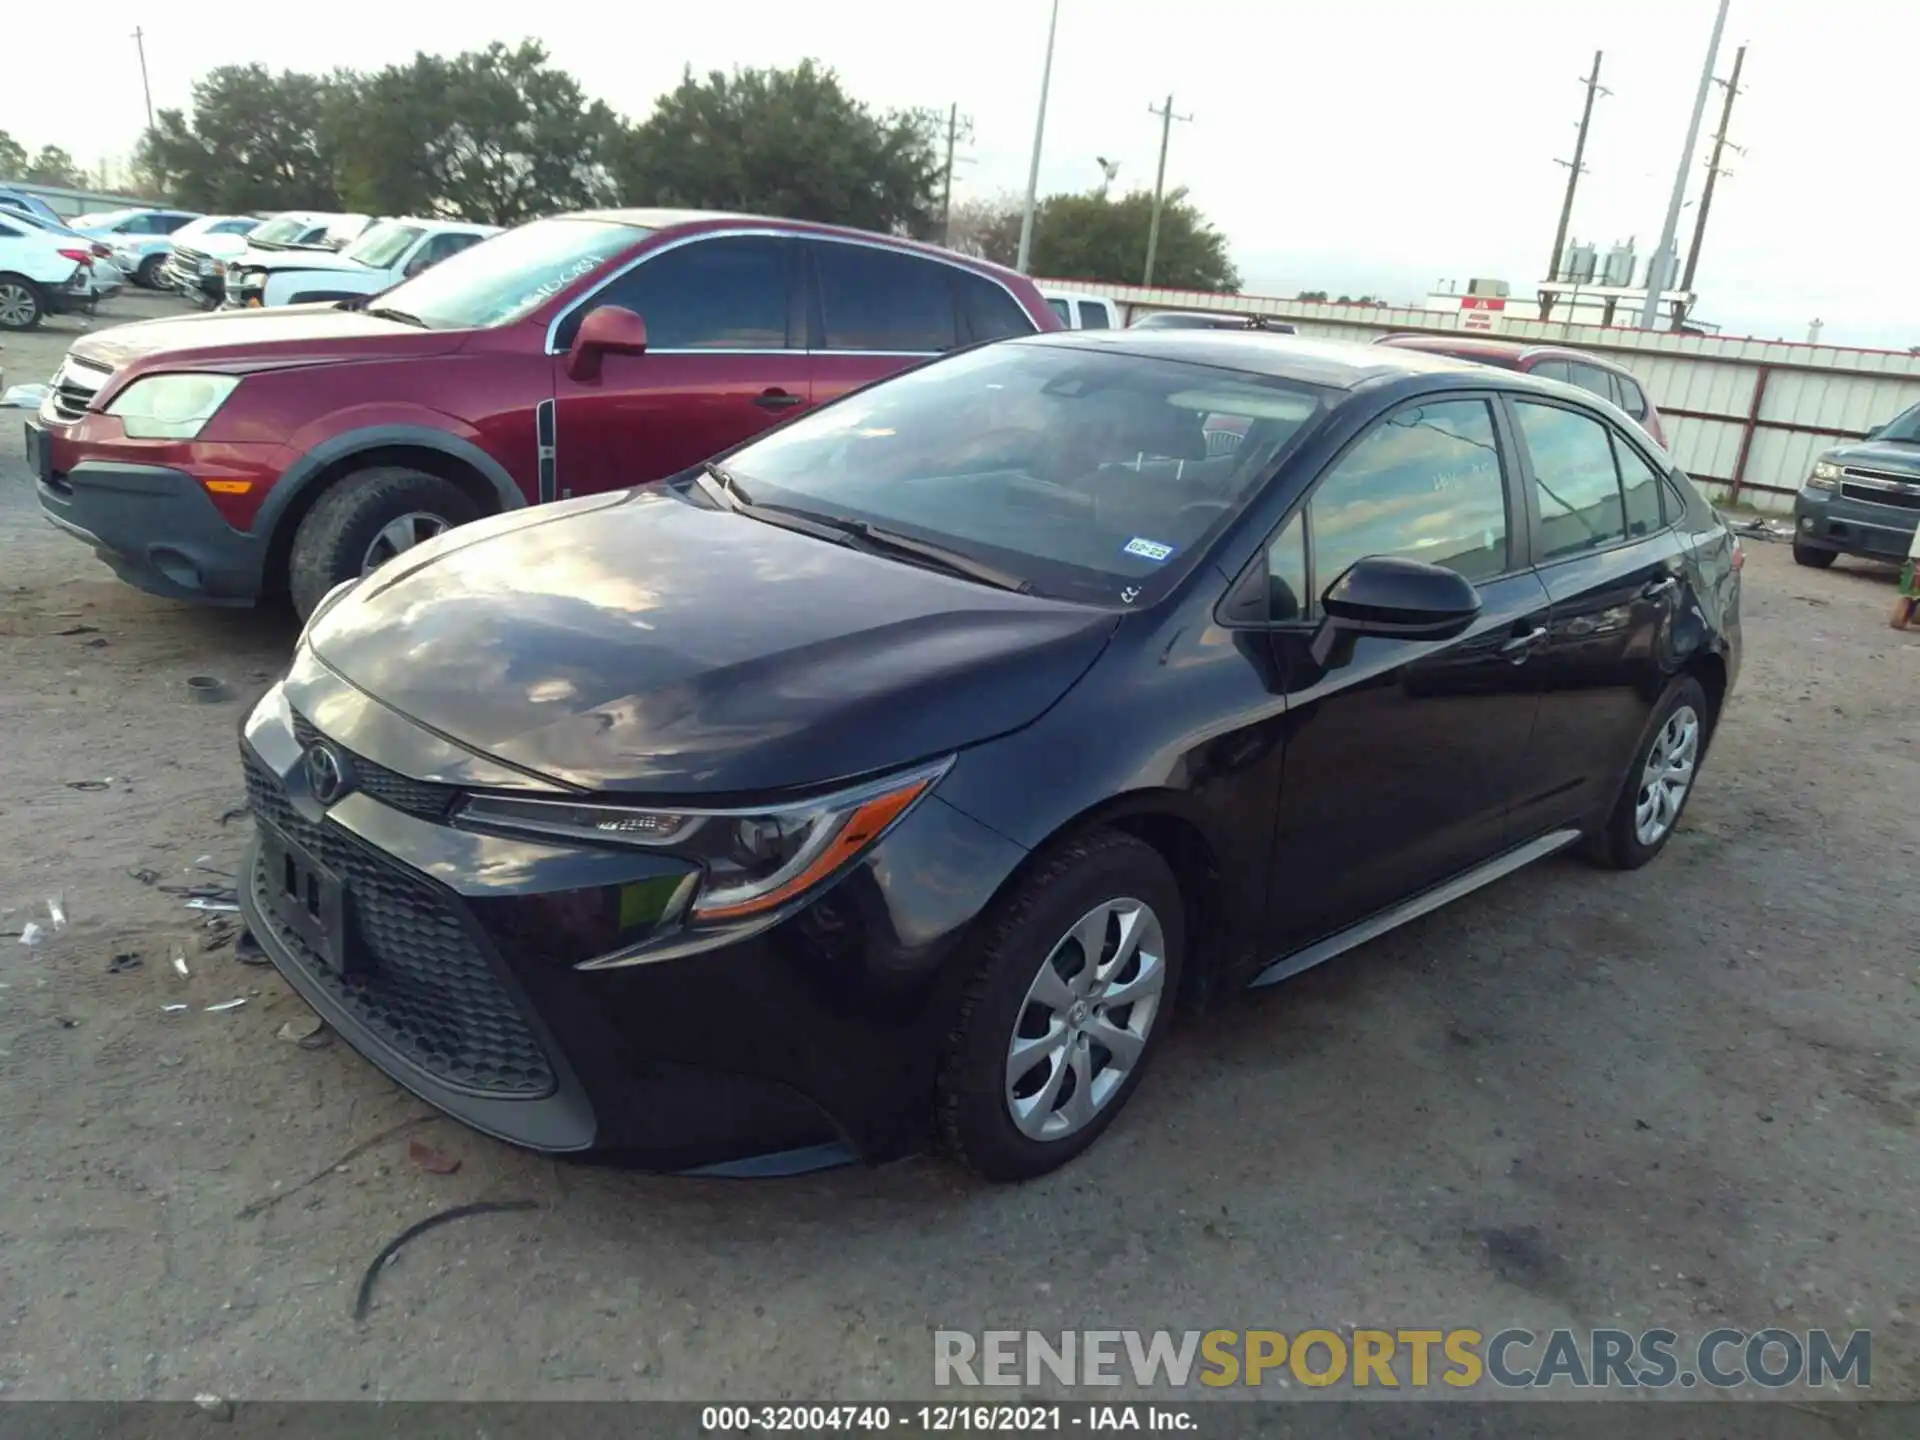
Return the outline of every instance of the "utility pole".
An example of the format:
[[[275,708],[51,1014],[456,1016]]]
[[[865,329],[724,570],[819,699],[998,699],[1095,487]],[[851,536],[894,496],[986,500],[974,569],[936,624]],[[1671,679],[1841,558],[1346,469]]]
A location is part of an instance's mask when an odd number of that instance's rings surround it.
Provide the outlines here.
[[[1691,294],[1709,212],[1721,168],[1722,155],[1729,143],[1727,137],[1734,101],[1739,92],[1739,84],[1746,48],[1743,44],[1736,52],[1730,79],[1723,82],[1726,92],[1720,124],[1708,164],[1708,174],[1699,204],[1695,227],[1680,289]]]
[[[1719,0],[1715,19],[1660,239],[1649,265],[1648,290],[1640,327],[1651,330],[1657,327],[1660,297],[1669,276],[1678,223],[1688,177],[1696,150],[1701,122],[1713,78],[1713,70],[1731,0]]]
[[[140,62],[147,119],[147,128],[150,132],[154,126],[153,112],[146,60],[144,52],[143,28],[137,26],[132,35],[136,42]]]
[[[973,136],[973,123],[970,117],[964,118],[959,115],[957,103],[950,105],[946,140],[941,217],[941,243],[946,246],[951,244],[950,228],[953,178],[956,161],[956,146],[961,139],[971,140]]]
[[[1596,51],[1590,77],[1583,82],[1586,94],[1572,161],[1554,161],[1568,168],[1569,174],[1546,276],[1550,282],[1559,278],[1559,268],[1567,237],[1578,180],[1585,169],[1583,157],[1596,95],[1612,93],[1598,84],[1603,52]],[[1541,294],[1541,321],[1547,321],[1554,301],[1551,291]]]
[[[1041,86],[1016,266],[1022,274],[1029,270],[1037,197],[1037,190],[1051,71],[1060,1],[1053,0],[1051,11]]]
[[[1177,119],[1189,123],[1194,117],[1190,115],[1175,115],[1173,111],[1173,97],[1170,93],[1163,107],[1148,106],[1149,112],[1162,120],[1162,133],[1154,191],[1146,258],[1142,285],[1148,287],[1152,285],[1155,266],[1164,195],[1165,174],[1172,122]]]

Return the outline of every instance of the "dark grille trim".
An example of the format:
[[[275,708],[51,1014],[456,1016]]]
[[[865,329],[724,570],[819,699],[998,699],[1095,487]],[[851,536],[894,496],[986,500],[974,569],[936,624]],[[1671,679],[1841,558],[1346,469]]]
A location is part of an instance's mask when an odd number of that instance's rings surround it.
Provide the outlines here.
[[[257,854],[248,881],[251,901],[279,947],[292,955],[307,980],[361,1022],[382,1046],[450,1090],[493,1099],[532,1100],[554,1094],[557,1084],[552,1064],[456,899],[332,823],[310,823],[295,810],[278,778],[252,753],[244,755],[250,807],[260,822],[308,852],[342,881],[346,894],[349,931],[373,965],[365,978],[345,979],[327,966],[295,932],[274,922],[272,884],[264,854]]]
[[[1840,492],[1845,498],[1866,503],[1911,510],[1920,510],[1920,491],[1883,489],[1878,487],[1853,483],[1843,479]]]
[[[294,736],[303,749],[323,739],[348,758],[354,769],[358,789],[387,805],[410,815],[438,823],[444,822],[459,794],[458,786],[418,781],[362,757],[321,732],[305,716],[294,714]]]

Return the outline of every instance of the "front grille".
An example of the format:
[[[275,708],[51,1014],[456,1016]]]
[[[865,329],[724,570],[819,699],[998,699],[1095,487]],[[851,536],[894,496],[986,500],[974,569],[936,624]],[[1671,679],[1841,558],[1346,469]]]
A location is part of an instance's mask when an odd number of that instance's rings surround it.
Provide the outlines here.
[[[72,423],[80,419],[111,372],[68,358],[54,377],[50,397],[54,416],[64,422]]]
[[[250,880],[252,899],[276,941],[294,954],[308,978],[356,1016],[380,1041],[445,1084],[475,1094],[535,1099],[555,1090],[554,1074],[536,1038],[449,898],[420,877],[351,837],[337,825],[309,823],[293,808],[279,780],[251,753],[245,754],[245,767],[250,807],[256,815],[333,872],[344,886],[349,943],[369,964],[351,980],[336,973],[295,932],[277,923],[273,903],[276,876],[268,874],[264,857],[257,858]]]
[[[1843,497],[1867,503],[1907,509],[1920,509],[1920,490],[1899,490],[1887,489],[1876,486],[1850,483],[1843,479],[1840,489]],[[1915,483],[1909,480],[1902,483]],[[1855,473],[1848,470],[1847,475]]]
[[[435,822],[445,820],[459,791],[454,786],[414,780],[355,754],[330,738],[327,743],[349,759],[356,781],[356,788],[397,810]],[[297,741],[304,748],[322,739],[321,732],[303,716],[295,714],[294,730]]]

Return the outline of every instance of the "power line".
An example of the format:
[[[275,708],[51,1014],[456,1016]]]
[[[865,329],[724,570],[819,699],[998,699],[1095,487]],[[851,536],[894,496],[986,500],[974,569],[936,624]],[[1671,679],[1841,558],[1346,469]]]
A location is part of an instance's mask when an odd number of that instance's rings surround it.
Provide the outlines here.
[[[1588,169],[1582,162],[1596,95],[1613,93],[1598,83],[1603,52],[1596,51],[1591,75],[1582,84],[1587,88],[1572,161],[1554,161],[1570,171],[1559,217],[1547,274],[1549,281],[1558,279],[1579,177]],[[1541,318],[1543,322],[1549,319],[1554,297],[1550,290],[1541,294]]]
[[[1149,112],[1162,120],[1162,134],[1156,176],[1144,274],[1142,284],[1149,288],[1152,284],[1156,258],[1163,203],[1165,174],[1172,121],[1192,122],[1193,115],[1175,115],[1173,111],[1173,97],[1170,93],[1163,107],[1148,106]]]
[[[1708,174],[1700,200],[1694,232],[1684,273],[1680,286],[1681,291],[1691,294],[1709,213],[1714,196],[1717,178],[1725,172],[1720,165],[1726,148],[1741,149],[1731,145],[1727,138],[1734,102],[1740,92],[1740,77],[1747,46],[1738,47],[1729,80],[1716,82],[1724,86],[1726,93],[1719,127],[1708,163]],[[1676,329],[1685,317],[1676,309]]]

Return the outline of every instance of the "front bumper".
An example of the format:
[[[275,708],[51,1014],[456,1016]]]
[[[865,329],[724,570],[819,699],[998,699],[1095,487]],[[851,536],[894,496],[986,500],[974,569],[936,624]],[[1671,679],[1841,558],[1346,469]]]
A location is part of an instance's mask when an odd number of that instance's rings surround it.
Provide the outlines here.
[[[964,977],[966,927],[1025,852],[930,796],[848,873],[775,926],[699,951],[620,968],[584,972],[574,966],[595,954],[584,921],[638,886],[684,866],[656,853],[526,842],[457,829],[445,817],[462,784],[501,785],[484,760],[411,726],[301,652],[291,675],[249,717],[241,747],[260,835],[240,889],[247,922],[279,969],[357,1051],[409,1090],[490,1135],[541,1151],[613,1150],[660,1169],[718,1168],[739,1173],[800,1168],[794,1157],[890,1158],[925,1143],[939,1048]],[[338,877],[349,978],[343,978],[288,918],[275,859],[282,836]],[[360,777],[359,788],[323,809],[306,783],[303,756],[319,734],[302,716],[318,713]]]
[[[1806,548],[1831,551],[1852,556],[1899,562],[1908,556],[1920,519],[1920,496],[1913,496],[1913,506],[1867,501],[1835,491],[1801,489],[1794,504],[1794,543]]]
[[[223,605],[251,604],[259,592],[266,547],[259,537],[233,529],[215,508],[206,490],[189,474],[168,467],[91,459],[65,471],[51,470],[36,477],[36,492],[49,522],[90,546],[123,580],[158,596]]]

